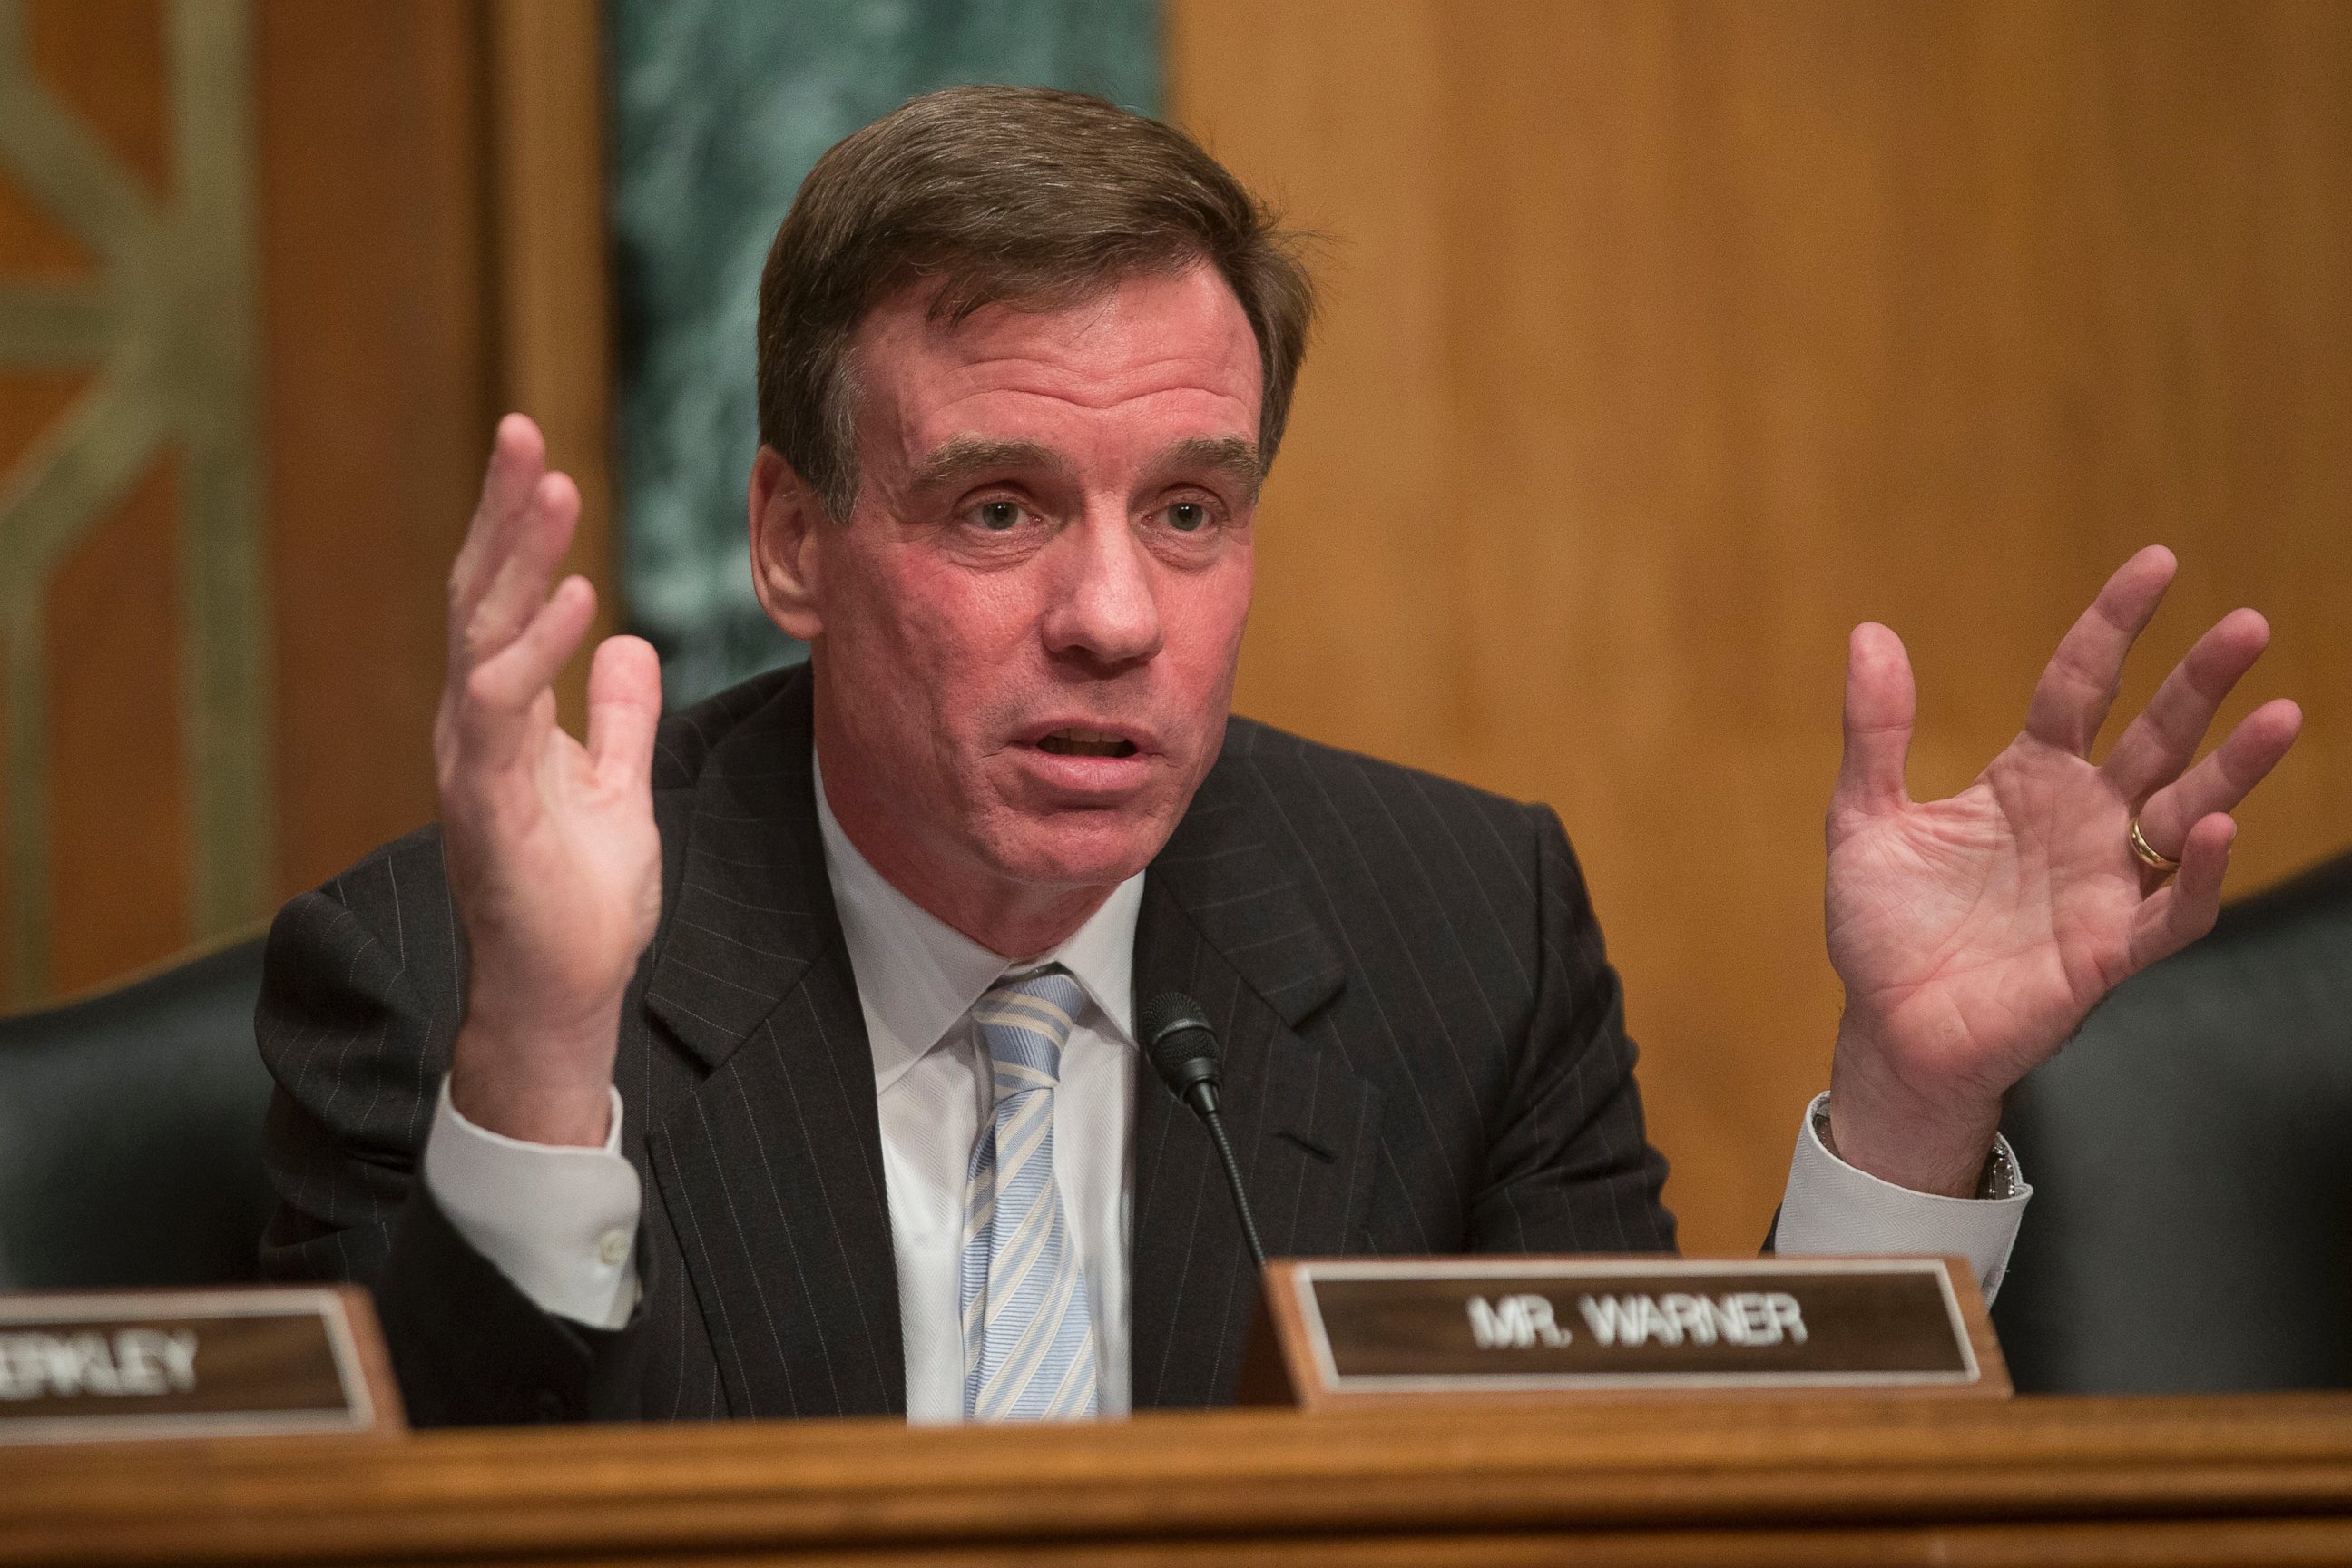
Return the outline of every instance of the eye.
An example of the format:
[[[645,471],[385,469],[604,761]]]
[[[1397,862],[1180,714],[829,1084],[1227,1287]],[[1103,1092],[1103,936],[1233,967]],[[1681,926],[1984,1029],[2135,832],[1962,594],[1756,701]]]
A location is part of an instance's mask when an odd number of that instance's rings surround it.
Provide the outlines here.
[[[1170,527],[1181,532],[1192,533],[1208,526],[1211,519],[1208,508],[1199,501],[1177,501],[1167,507],[1166,515]]]
[[[1006,500],[992,500],[981,502],[972,509],[971,517],[986,531],[999,532],[1008,531],[1019,525],[1023,516],[1023,508],[1016,502]]]

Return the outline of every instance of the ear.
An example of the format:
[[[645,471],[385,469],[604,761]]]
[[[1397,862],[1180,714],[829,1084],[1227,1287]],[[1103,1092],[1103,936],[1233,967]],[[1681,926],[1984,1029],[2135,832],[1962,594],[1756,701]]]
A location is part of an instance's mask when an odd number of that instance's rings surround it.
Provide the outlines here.
[[[775,449],[762,443],[754,458],[748,495],[750,544],[754,591],[768,617],[788,635],[812,642],[823,632],[820,582],[816,567],[819,531],[827,516],[816,495]]]

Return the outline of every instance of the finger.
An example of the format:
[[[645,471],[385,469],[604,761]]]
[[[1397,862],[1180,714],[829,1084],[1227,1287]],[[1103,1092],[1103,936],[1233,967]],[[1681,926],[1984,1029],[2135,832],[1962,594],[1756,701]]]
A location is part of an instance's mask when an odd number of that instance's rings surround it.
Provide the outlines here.
[[[611,784],[628,784],[641,787],[648,784],[661,705],[658,656],[646,640],[626,635],[605,638],[593,658],[587,689],[587,748],[598,775]]]
[[[530,623],[547,601],[554,578],[572,540],[580,511],[579,490],[567,475],[543,474],[529,500],[506,531],[506,547],[469,609],[453,618],[453,658],[468,668],[499,652]]]
[[[486,468],[481,494],[452,570],[449,592],[454,618],[460,608],[470,609],[497,559],[502,557],[516,518],[529,502],[545,471],[545,440],[534,422],[520,414],[509,414],[499,422]]]
[[[526,755],[549,721],[552,681],[581,642],[594,615],[595,593],[586,579],[572,575],[561,584],[539,611],[506,647],[471,669],[465,681],[458,716],[465,762],[492,767],[502,766]],[[544,696],[551,699],[545,710],[539,701]]]
[[[2220,746],[2183,775],[2148,798],[2137,815],[2143,836],[2159,854],[2181,858],[2172,847],[2185,842],[2191,827],[2215,814],[2231,811],[2286,755],[2300,731],[2302,713],[2296,703],[2281,698],[2265,704],[2240,721]]]
[[[2194,824],[2179,854],[2180,868],[2174,879],[2143,900],[2135,920],[2129,945],[2130,961],[2134,973],[2179,951],[2210,931],[2218,914],[2222,886],[2237,826],[2229,816],[2214,813]]]
[[[1851,634],[1843,714],[1843,751],[1833,807],[1870,812],[1907,803],[1906,763],[1916,714],[1916,688],[1904,644],[1890,628],[1866,622]]]
[[[2038,740],[2085,756],[2116,697],[2127,651],[2153,615],[2178,567],[2172,553],[2159,545],[2142,550],[2111,576],[2091,605],[2066,634],[2040,678],[2030,704],[2025,730]]]
[[[2263,652],[2271,637],[2266,620],[2255,611],[2242,608],[2224,617],[2206,633],[2170,672],[2147,707],[2126,729],[2101,768],[2112,786],[2126,800],[2141,801],[2188,767],[2221,702]]]

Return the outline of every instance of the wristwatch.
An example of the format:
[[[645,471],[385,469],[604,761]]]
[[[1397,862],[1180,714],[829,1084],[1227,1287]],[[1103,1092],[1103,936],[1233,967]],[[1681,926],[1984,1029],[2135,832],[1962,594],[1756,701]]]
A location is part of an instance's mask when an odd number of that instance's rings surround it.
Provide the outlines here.
[[[1972,1196],[1975,1201],[1995,1201],[2014,1197],[2020,1184],[2015,1158],[2005,1138],[1997,1134]],[[1837,1152],[1832,1135],[1828,1100],[1825,1095],[1813,1115],[1813,1130],[1824,1147],[1835,1157]]]

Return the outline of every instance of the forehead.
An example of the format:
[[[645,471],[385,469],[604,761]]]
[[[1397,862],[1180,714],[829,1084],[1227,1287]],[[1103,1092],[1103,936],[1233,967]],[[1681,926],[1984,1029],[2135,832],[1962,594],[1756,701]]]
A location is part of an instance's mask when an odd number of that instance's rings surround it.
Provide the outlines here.
[[[1213,268],[1197,267],[1173,276],[1129,278],[1083,302],[1043,310],[986,305],[960,322],[932,320],[928,291],[905,290],[874,309],[860,325],[853,350],[861,413],[861,447],[880,442],[911,460],[958,437],[1019,437],[1054,444],[1125,433],[1156,440],[1176,436],[1255,437],[1262,378],[1256,342],[1237,298]]]

